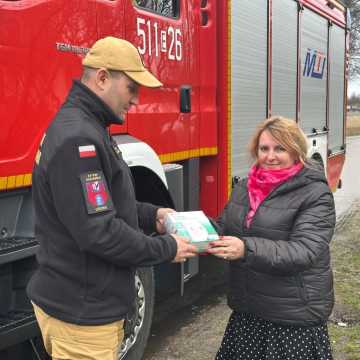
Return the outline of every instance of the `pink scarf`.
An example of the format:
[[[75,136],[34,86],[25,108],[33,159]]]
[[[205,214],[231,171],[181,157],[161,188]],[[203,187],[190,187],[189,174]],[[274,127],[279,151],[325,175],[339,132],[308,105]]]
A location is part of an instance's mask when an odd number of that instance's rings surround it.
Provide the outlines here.
[[[250,203],[250,209],[246,217],[246,224],[247,228],[249,228],[257,209],[263,201],[269,194],[272,191],[282,183],[286,181],[290,178],[297,174],[303,167],[302,163],[299,162],[288,168],[276,170],[262,168],[256,165],[252,166],[249,172],[248,177],[248,191]]]

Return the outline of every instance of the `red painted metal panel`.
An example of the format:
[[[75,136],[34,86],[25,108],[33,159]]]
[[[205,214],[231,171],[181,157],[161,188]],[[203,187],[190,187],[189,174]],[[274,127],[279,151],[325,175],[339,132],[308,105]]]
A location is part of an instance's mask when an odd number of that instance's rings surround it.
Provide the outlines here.
[[[31,172],[38,145],[49,122],[64,99],[71,84],[71,79],[80,75],[81,47],[86,47],[92,44],[97,37],[95,9],[94,2],[82,0],[71,2],[63,0],[41,1],[24,0],[20,2],[11,2],[3,3],[0,9],[0,22],[4,30],[0,34],[0,117],[1,121],[0,142],[0,176],[13,175]]]
[[[207,132],[203,133],[201,128],[203,107],[201,103],[201,96],[204,89],[203,85],[200,80],[201,76],[201,69],[204,67],[199,55],[201,42],[200,35],[200,0],[189,0],[185,2],[186,13],[185,28],[184,40],[186,37],[188,40],[186,47],[186,53],[185,57],[188,57],[188,71],[190,78],[188,83],[192,88],[192,92],[190,122],[190,149],[198,149],[206,146],[207,145],[202,143],[203,135],[208,133]]]
[[[200,40],[199,45],[199,56],[196,56],[199,62],[200,82],[200,148],[217,146],[217,105],[216,101],[217,93],[217,62],[221,57],[218,58],[218,51],[217,16],[216,1],[212,0],[207,0],[206,5],[200,8],[199,20],[201,24],[199,33]]]
[[[218,121],[223,121],[223,112],[218,112],[217,104],[218,86],[218,61],[222,61],[224,54],[220,54],[218,46],[219,37],[218,30],[218,22],[217,18],[219,15],[217,7],[217,2],[214,0],[208,0],[205,4],[203,1],[200,10],[200,53],[199,51],[200,88],[200,148],[218,148]],[[212,156],[200,159],[200,200],[201,208],[208,214],[212,216],[217,216],[219,211],[218,202],[218,194],[222,193],[225,189],[219,187],[218,173],[219,159],[217,155]]]
[[[230,52],[231,40],[230,25],[231,13],[229,7],[231,3],[228,1],[219,1],[217,10],[218,16],[218,64],[218,96],[219,118],[219,138],[218,167],[218,209],[221,210],[227,202],[231,190],[230,186],[231,168],[231,146],[230,141],[231,121],[231,99],[230,88],[231,84],[230,79],[231,75],[230,60]],[[237,114],[232,114],[234,117]]]
[[[202,158],[200,164],[201,181],[200,192],[200,205],[201,209],[205,211],[208,216],[217,217],[225,202],[220,206],[217,195],[220,192],[218,180],[218,170],[220,167],[220,160],[218,157],[210,158],[212,157]]]
[[[327,165],[327,173],[328,183],[330,188],[333,192],[336,191],[341,174],[342,170],[345,160],[345,155],[346,154],[342,153],[341,154],[337,154],[328,158]]]

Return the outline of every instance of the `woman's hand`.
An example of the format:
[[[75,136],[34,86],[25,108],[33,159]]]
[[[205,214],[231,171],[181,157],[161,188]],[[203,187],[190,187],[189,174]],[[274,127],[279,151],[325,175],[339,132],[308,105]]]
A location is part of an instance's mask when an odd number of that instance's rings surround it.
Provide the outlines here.
[[[245,252],[245,248],[244,241],[239,238],[232,236],[222,236],[219,240],[211,242],[207,252],[218,257],[222,258],[226,260],[235,260],[240,258],[244,256]]]

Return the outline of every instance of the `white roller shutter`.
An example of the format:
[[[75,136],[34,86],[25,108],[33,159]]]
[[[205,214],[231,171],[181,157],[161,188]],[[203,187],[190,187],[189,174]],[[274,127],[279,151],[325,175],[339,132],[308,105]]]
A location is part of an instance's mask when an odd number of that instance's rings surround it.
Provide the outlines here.
[[[281,115],[292,119],[296,119],[297,74],[297,31],[298,5],[296,1],[282,0],[273,0],[272,17],[272,115]]]
[[[250,164],[247,147],[250,139],[253,134],[258,123],[264,120],[266,116],[267,94],[267,0],[233,0],[231,3],[231,18],[232,26],[231,41],[232,47],[231,51],[232,105],[232,163],[233,175],[241,176],[246,175]]]
[[[312,133],[313,127],[318,131],[322,131],[326,125],[326,105],[327,71],[327,49],[328,27],[328,21],[315,13],[305,8],[302,17],[301,42],[301,87],[300,110],[300,123],[305,133]]]
[[[330,35],[329,58],[330,63],[329,84],[329,149],[333,152],[340,151],[343,144],[343,128],[344,124],[343,120],[344,116],[344,88],[345,44],[345,30],[334,24],[330,29]]]

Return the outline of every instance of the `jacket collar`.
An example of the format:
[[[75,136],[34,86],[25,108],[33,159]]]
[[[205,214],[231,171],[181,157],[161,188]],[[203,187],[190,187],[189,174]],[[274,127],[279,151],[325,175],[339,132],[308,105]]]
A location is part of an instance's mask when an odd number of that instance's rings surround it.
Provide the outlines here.
[[[116,115],[106,103],[85,85],[78,80],[74,80],[73,85],[71,89],[67,99],[70,103],[74,103],[78,106],[87,112],[90,112],[93,116],[104,128],[109,126],[113,124],[121,125],[124,121]]]

